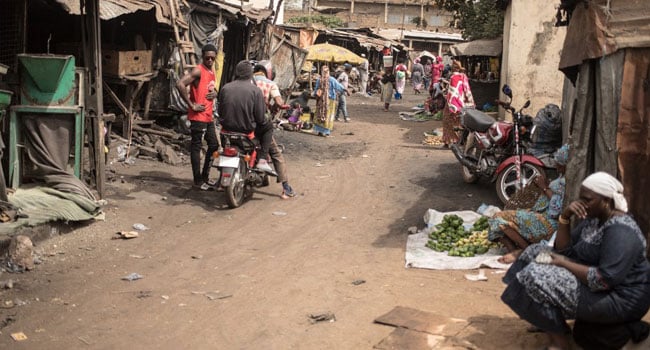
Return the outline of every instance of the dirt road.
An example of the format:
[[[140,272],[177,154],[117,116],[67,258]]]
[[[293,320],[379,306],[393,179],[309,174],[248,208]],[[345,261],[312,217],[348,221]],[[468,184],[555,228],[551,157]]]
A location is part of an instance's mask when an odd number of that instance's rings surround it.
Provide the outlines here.
[[[189,166],[177,167],[141,160],[135,165],[112,164],[118,180],[110,183],[106,219],[37,244],[44,260],[34,271],[19,275],[1,274],[0,279],[18,280],[14,289],[0,292],[0,300],[24,305],[0,309],[0,349],[370,349],[395,329],[372,323],[375,318],[400,305],[472,321],[474,328],[463,337],[484,349],[527,349],[541,346],[542,335],[525,333],[526,325],[498,300],[503,287],[499,275],[488,273],[488,282],[469,282],[462,277],[467,271],[436,271],[404,268],[404,252],[408,226],[423,226],[422,216],[428,207],[440,210],[476,209],[483,202],[498,204],[492,184],[465,185],[460,178],[458,165],[450,151],[422,145],[422,132],[439,126],[439,122],[403,122],[395,111],[406,110],[422,99],[407,93],[405,100],[392,104],[393,112],[384,113],[377,98],[351,97],[351,123],[338,123],[332,137],[326,138],[288,131],[277,136],[285,146],[292,183],[300,196],[290,200],[279,199],[281,188],[277,183],[258,191],[252,200],[236,210],[226,210],[222,193],[192,191]],[[118,230],[130,230],[136,222],[151,227],[134,240],[112,240]],[[327,312],[335,313],[337,321],[310,324],[308,314]],[[29,339],[17,343],[9,337],[13,332],[24,332]],[[135,272],[144,277],[131,283],[120,278]],[[358,279],[366,280],[362,285],[351,284]]]

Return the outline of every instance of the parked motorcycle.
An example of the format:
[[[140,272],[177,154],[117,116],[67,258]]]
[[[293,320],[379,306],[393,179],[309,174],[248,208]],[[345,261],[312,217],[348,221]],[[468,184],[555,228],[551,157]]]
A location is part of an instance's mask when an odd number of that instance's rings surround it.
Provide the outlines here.
[[[220,184],[224,189],[227,203],[230,208],[236,208],[242,205],[244,201],[252,196],[253,192],[253,188],[258,187],[268,186],[269,182],[269,174],[261,170],[256,169],[257,157],[260,147],[259,142],[254,137],[254,131],[248,134],[222,130],[221,134],[223,151],[213,153],[213,166],[219,169],[220,175]]]
[[[451,145],[451,149],[460,163],[463,180],[468,183],[475,183],[481,178],[487,178],[492,182],[496,182],[496,190],[499,198],[505,204],[516,191],[532,181],[536,176],[541,175],[545,176],[544,163],[536,157],[526,153],[526,143],[530,141],[533,130],[533,117],[523,114],[523,110],[531,105],[528,100],[519,111],[510,105],[512,98],[512,91],[508,85],[504,85],[502,91],[509,98],[508,102],[500,101],[496,102],[512,114],[513,122],[497,121],[483,112],[473,109],[466,109],[461,116],[461,122],[462,128],[459,142]]]

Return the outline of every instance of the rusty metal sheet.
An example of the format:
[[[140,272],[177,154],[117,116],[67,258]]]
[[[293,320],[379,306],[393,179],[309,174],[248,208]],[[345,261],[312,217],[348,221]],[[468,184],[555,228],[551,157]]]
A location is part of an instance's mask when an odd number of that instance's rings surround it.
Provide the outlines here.
[[[134,13],[138,11],[147,11],[155,9],[156,19],[159,23],[171,25],[169,6],[166,0],[103,0],[99,2],[100,8],[100,18],[103,20],[107,20],[127,14]],[[81,15],[79,0],[55,0],[61,5],[64,10],[73,15]]]
[[[576,67],[586,60],[605,56],[625,48],[639,48],[650,47],[650,1],[628,0],[620,0],[613,2],[605,0],[594,0],[576,7],[572,14],[561,54],[559,68],[574,82],[578,71]]]
[[[281,90],[286,90],[292,88],[301,71],[301,68],[304,63],[307,51],[299,47],[280,36],[273,33],[271,36],[271,42],[269,55],[275,71],[276,75],[275,81]]]
[[[650,171],[650,96],[647,91],[647,79],[650,75],[650,49],[630,49],[626,50],[622,81],[617,130],[617,142],[616,147],[619,151],[618,166],[628,202],[629,210],[633,215],[646,237],[650,238],[650,214],[647,203],[647,194],[650,190],[650,183],[647,179],[647,175]]]
[[[494,39],[486,39],[476,40],[468,42],[456,44],[450,47],[450,50],[453,56],[484,56],[497,57],[502,55],[503,40],[502,37]]]

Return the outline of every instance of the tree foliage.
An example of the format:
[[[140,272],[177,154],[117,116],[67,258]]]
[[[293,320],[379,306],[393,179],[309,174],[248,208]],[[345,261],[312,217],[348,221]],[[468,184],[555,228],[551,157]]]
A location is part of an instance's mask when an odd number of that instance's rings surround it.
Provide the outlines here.
[[[434,0],[437,5],[443,9],[453,14],[454,23],[462,32],[464,38],[470,40],[495,38],[503,34],[504,14],[500,8],[498,1],[492,0]]]
[[[428,26],[428,22],[423,18],[421,19],[418,15],[417,17],[413,17],[410,22],[413,24],[414,24],[419,28],[425,28]],[[420,19],[422,22],[421,26],[420,24]]]
[[[322,15],[315,15],[311,16],[303,16],[293,17],[287,20],[288,23],[316,23],[321,24],[329,28],[335,28],[344,26],[343,20],[338,17],[334,16]]]

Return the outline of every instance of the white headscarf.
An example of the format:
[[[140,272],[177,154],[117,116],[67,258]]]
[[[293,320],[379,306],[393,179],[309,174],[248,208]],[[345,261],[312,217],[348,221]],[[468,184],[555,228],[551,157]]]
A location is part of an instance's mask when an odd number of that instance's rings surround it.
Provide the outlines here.
[[[609,174],[604,172],[597,172],[587,177],[582,183],[582,186],[596,193],[614,200],[615,208],[626,213],[628,209],[627,202],[623,194],[623,186],[616,178]]]

